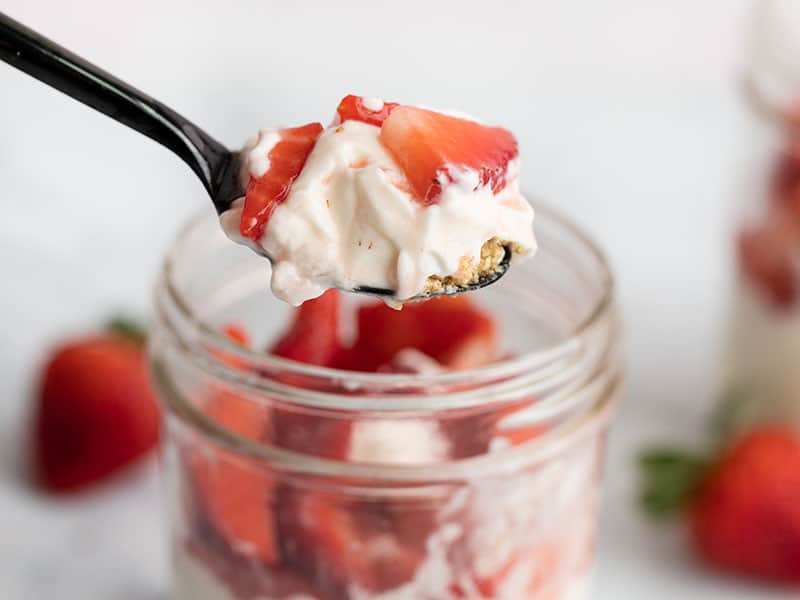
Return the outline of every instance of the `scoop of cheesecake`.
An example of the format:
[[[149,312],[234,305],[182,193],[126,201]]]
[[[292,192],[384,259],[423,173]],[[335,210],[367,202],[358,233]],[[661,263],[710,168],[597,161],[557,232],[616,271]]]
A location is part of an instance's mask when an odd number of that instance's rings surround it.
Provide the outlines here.
[[[244,149],[245,199],[223,216],[223,223],[233,238],[260,246],[273,260],[272,289],[276,296],[296,306],[330,288],[351,289],[362,287],[394,290],[393,301],[400,302],[423,293],[467,285],[496,270],[505,253],[504,246],[512,247],[515,257],[533,253],[536,246],[532,230],[533,210],[519,191],[517,145],[512,135],[504,129],[482,125],[476,121],[419,108],[350,96],[342,101],[333,124],[325,129],[314,123],[296,128],[264,131]]]

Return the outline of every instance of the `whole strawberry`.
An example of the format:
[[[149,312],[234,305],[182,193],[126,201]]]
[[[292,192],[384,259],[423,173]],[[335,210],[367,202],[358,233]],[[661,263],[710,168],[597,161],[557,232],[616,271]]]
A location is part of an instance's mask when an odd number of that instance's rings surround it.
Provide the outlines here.
[[[122,322],[116,322],[109,332],[85,337],[64,344],[55,350],[44,369],[34,416],[33,439],[33,461],[37,480],[45,489],[61,492],[77,490],[101,480],[129,464],[157,445],[160,428],[160,410],[148,378],[143,346],[144,338],[138,330]]]
[[[647,485],[643,498],[645,506],[652,512],[664,514],[675,508],[684,507],[687,511],[694,546],[703,558],[717,567],[743,574],[800,584],[800,435],[792,429],[778,426],[761,426],[737,438],[714,459],[703,460],[684,454],[667,451],[650,452],[641,457]]]
[[[722,567],[767,578],[800,581],[800,437],[789,428],[761,428],[751,432],[725,451],[700,484],[690,508],[691,528],[695,545],[708,560]]]

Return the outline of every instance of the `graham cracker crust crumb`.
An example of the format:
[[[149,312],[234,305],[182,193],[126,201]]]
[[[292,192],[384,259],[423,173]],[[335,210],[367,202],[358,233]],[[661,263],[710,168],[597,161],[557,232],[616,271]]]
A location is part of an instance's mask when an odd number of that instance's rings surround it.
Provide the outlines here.
[[[430,276],[427,280],[425,292],[438,293],[445,291],[451,288],[462,288],[477,283],[481,278],[492,274],[497,270],[505,255],[505,247],[509,246],[514,253],[519,253],[525,250],[517,244],[505,242],[497,238],[492,238],[482,245],[479,261],[477,261],[470,257],[465,256],[460,259],[459,268],[455,273],[444,277],[436,275]]]

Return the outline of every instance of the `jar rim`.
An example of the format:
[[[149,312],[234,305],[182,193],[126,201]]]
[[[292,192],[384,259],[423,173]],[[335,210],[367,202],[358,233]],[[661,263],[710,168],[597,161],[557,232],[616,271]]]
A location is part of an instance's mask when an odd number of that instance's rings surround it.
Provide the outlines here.
[[[347,382],[345,387],[356,390],[373,386],[399,388],[412,383],[415,388],[424,387],[452,386],[464,381],[497,381],[519,373],[540,373],[556,362],[569,356],[581,345],[581,340],[596,324],[613,314],[614,281],[605,254],[587,233],[553,209],[538,203],[535,208],[537,218],[544,217],[574,237],[598,264],[599,291],[592,307],[559,342],[544,348],[511,356],[474,369],[427,374],[381,373],[350,371],[303,363],[239,345],[224,335],[218,328],[207,322],[195,312],[174,281],[175,268],[181,243],[199,223],[209,218],[205,212],[193,218],[182,228],[170,249],[163,264],[160,287],[168,296],[184,320],[192,324],[201,344],[222,350],[227,354],[270,372],[278,371],[303,377]],[[285,391],[287,387],[273,381],[267,382],[221,363],[213,364],[207,362],[204,366],[228,380],[267,391]],[[379,407],[384,404],[389,408],[398,406],[396,393],[390,401],[383,403],[374,396],[369,399],[369,408]],[[312,396],[306,398],[306,404],[327,406],[328,402]],[[348,404],[350,408],[364,410],[364,406],[354,397]],[[443,408],[455,408],[463,406],[458,402],[444,402]],[[427,397],[429,406],[434,395]],[[452,398],[454,392],[448,392],[447,396]]]

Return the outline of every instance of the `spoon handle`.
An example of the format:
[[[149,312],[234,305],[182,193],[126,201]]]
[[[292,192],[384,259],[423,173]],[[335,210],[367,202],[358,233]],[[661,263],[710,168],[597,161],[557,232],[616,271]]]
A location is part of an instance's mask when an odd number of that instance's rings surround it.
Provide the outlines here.
[[[180,157],[202,181],[207,191],[213,196],[221,174],[230,160],[230,153],[223,145],[174,111],[159,102],[0,12],[0,59],[22,71],[162,144]]]

